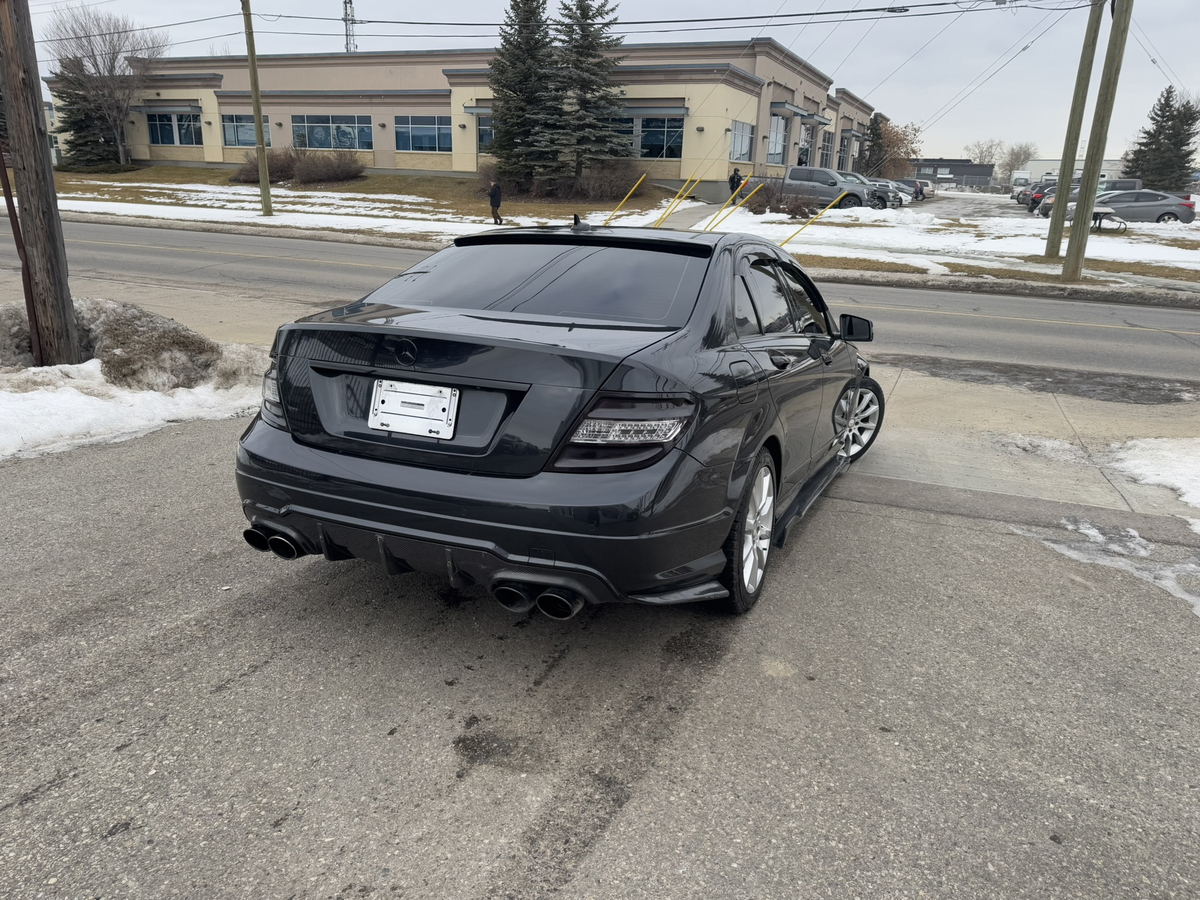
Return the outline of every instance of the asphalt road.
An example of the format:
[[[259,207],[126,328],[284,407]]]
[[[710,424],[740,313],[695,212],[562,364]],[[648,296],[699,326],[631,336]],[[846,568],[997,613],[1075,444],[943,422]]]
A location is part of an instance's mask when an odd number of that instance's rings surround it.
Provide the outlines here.
[[[1195,362],[1200,344],[1200,311],[829,283],[821,288],[836,312],[853,311],[875,320],[877,336],[873,352],[912,354],[1167,378],[1200,379]],[[64,223],[72,278],[116,297],[125,283],[159,285],[164,289],[195,288],[294,301],[309,308],[331,306],[355,300],[428,254],[422,251],[329,242],[111,225]],[[0,239],[0,267],[16,270],[16,258],[10,242]]]
[[[243,522],[232,480],[232,451],[245,420],[178,424],[136,440],[0,464],[0,898],[429,898],[433,900],[717,900],[773,898],[996,900],[1192,899],[1200,894],[1199,618],[1150,579],[1196,587],[1200,541],[1178,518],[966,490],[852,470],[838,479],[775,557],[762,602],[736,621],[696,608],[595,608],[566,623],[506,613],[480,590],[453,591],[437,578],[386,575],[369,562],[283,561],[251,551],[238,538]],[[165,290],[235,281],[243,295],[290,268],[289,289],[315,303],[346,289],[327,279],[381,278],[375,266],[403,251],[189,233],[171,250],[151,249],[163,231],[123,229],[144,244],[80,277],[159,280]],[[984,298],[906,297],[846,296],[881,322],[980,316]],[[1101,316],[1086,332],[1113,345],[1147,330],[1111,318],[1164,312],[1051,302],[997,322],[996,329],[1032,328],[1032,317]],[[1098,562],[1095,535],[1124,550]],[[1037,537],[1075,544],[1075,558],[1051,549]]]
[[[1184,602],[1123,572],[1070,560],[1012,527],[1068,534],[1056,523],[1077,515],[1108,535],[1129,527],[1177,555],[1198,552],[1163,544],[1163,529],[1177,521],[846,474],[776,555],[765,596],[752,614],[733,621],[696,608],[598,608],[567,623],[509,614],[478,590],[456,592],[434,577],[386,575],[370,562],[281,561],[244,546],[231,452],[243,421],[181,424],[137,440],[0,463],[0,620],[0,896],[15,898],[427,898],[439,900],[562,898],[942,898],[946,900],[1194,898],[1200,885],[1200,729],[1194,710],[1200,687],[1199,621]]]

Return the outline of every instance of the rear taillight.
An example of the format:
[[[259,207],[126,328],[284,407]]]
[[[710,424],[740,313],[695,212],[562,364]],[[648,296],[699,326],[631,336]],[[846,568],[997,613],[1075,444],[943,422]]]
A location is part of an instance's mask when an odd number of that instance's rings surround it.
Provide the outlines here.
[[[1180,205],[1190,209],[1195,209],[1195,202],[1190,200],[1185,201],[1181,201]]]
[[[561,470],[602,472],[640,468],[653,463],[666,454],[685,431],[693,416],[695,405],[690,398],[629,396],[609,394],[598,398],[562,448],[552,467]]]
[[[278,382],[278,370],[273,359],[270,366],[263,378],[262,387],[262,402],[261,413],[264,420],[277,427],[286,428]]]

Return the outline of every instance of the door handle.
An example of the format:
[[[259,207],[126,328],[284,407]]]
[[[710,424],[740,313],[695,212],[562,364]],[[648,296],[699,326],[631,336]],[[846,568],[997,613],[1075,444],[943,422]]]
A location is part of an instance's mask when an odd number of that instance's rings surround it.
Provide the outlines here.
[[[773,352],[768,354],[771,361],[778,369],[786,369],[790,367],[793,361],[792,357],[778,352]]]

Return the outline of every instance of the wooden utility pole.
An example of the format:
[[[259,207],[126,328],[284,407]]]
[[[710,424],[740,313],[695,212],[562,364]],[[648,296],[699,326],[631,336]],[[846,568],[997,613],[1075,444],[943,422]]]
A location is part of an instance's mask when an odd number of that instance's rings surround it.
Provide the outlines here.
[[[262,212],[264,216],[273,216],[271,201],[269,175],[262,118],[261,97],[259,83],[250,4],[250,0],[241,0],[248,59],[249,74],[252,97]]]
[[[1073,172],[1098,40],[1106,0],[1091,0],[1091,7],[1082,50],[1059,171],[1058,191],[1053,204],[1045,256],[1052,259],[1059,259],[1070,191],[1070,179],[1063,176],[1064,168],[1069,165]],[[1062,192],[1065,183],[1066,193]]]
[[[67,263],[54,183],[49,141],[42,105],[39,75],[27,0],[0,0],[0,88],[3,92],[24,247],[24,256],[32,297],[31,344],[39,348],[42,365],[75,364],[80,362],[74,311],[68,286]]]
[[[1128,33],[1132,16],[1133,0],[1112,0],[1114,8],[1113,19],[1097,100],[1072,228],[1063,268],[1062,279],[1068,283],[1081,280],[1084,259],[1099,180]]]

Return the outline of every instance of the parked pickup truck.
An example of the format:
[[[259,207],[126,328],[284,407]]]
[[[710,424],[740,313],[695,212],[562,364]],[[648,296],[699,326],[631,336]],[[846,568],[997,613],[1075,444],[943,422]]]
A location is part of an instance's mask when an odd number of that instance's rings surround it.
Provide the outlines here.
[[[825,204],[829,204],[842,194],[846,194],[838,204],[838,208],[850,208],[864,206],[872,206],[876,198],[876,188],[865,180],[852,180],[831,169],[795,166],[788,169],[783,184],[783,193],[802,194],[818,197]]]

